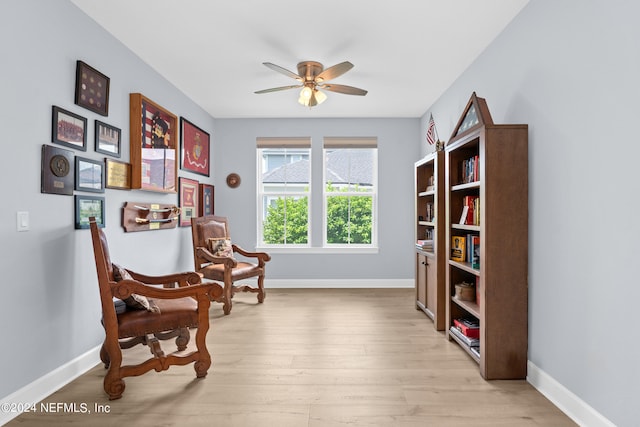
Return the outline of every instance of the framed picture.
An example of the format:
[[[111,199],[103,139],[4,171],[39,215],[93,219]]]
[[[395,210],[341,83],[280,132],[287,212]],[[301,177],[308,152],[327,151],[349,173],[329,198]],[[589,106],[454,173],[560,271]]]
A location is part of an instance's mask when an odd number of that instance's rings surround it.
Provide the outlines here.
[[[214,186],[212,185],[200,183],[199,186],[199,216],[210,215],[214,215]]]
[[[41,180],[41,193],[68,195],[73,195],[74,175],[74,155],[72,151],[49,145],[44,144],[42,147]]]
[[[105,168],[106,174],[105,187],[107,188],[114,189],[131,190],[131,165],[128,163],[105,158]]]
[[[97,196],[75,195],[75,229],[84,229],[89,228],[89,217],[94,216],[99,227],[104,227],[105,223],[105,215],[104,213],[105,201],[104,197]]]
[[[87,128],[87,119],[76,114],[53,105],[52,114],[52,142],[86,152]]]
[[[191,225],[191,218],[198,216],[198,189],[199,185],[198,181],[182,177],[179,177],[179,198],[180,216],[179,225],[182,227]]]
[[[103,116],[108,116],[109,90],[110,79],[100,72],[82,61],[78,60],[76,70],[75,104],[97,113]]]
[[[140,189],[150,191],[169,193],[175,193],[177,184],[177,166],[176,159],[178,127],[177,117],[168,111],[139,93],[131,93],[130,98],[130,141],[131,185],[132,189]]]
[[[82,191],[104,193],[104,166],[103,162],[91,159],[75,156],[75,190]]]
[[[181,132],[181,156],[182,158],[181,169],[206,176],[210,176],[210,135],[206,132],[193,124],[183,117],[180,118]]]
[[[101,153],[116,157],[121,157],[121,131],[120,129],[97,120],[95,120],[95,151]]]

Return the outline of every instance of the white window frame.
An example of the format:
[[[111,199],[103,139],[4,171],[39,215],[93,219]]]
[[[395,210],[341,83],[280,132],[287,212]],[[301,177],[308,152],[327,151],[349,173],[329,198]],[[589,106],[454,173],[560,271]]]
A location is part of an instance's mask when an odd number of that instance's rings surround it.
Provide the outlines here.
[[[323,219],[322,223],[323,231],[323,247],[335,250],[341,250],[349,252],[361,252],[362,250],[373,249],[377,250],[378,244],[378,223],[377,219],[378,181],[378,162],[377,137],[325,137],[323,143],[323,178],[322,183],[323,205]],[[328,210],[327,205],[329,196],[352,196],[361,197],[366,195],[372,197],[372,219],[371,240],[371,244],[335,243],[327,243]],[[368,192],[327,192],[326,188],[327,180],[327,151],[337,149],[374,149],[372,171],[372,191]]]
[[[257,248],[263,248],[276,249],[280,248],[287,249],[299,249],[311,247],[312,231],[312,213],[311,209],[312,191],[311,141],[311,137],[275,137],[271,138],[265,137],[260,137],[256,139],[257,145],[256,155],[257,161],[257,240]],[[263,199],[270,196],[275,197],[307,197],[308,203],[308,212],[307,243],[302,244],[298,243],[272,244],[264,242],[264,237],[263,233],[264,227]],[[307,191],[295,192],[275,192],[264,191],[262,179],[263,170],[262,159],[263,150],[274,149],[294,150],[307,149],[309,160],[309,183]]]

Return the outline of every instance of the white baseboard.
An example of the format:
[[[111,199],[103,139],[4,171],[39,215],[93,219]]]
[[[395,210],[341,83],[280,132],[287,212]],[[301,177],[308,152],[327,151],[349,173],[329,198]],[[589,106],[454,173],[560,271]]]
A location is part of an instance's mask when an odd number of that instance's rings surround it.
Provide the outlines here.
[[[545,372],[540,369],[532,362],[528,361],[528,370],[527,381],[569,417],[579,425],[583,426],[598,427],[615,427],[615,424],[610,421],[565,387]]]
[[[99,355],[101,346],[97,346],[36,380],[13,393],[5,397],[0,399],[3,405],[9,405],[9,407],[19,408],[26,404],[36,404],[89,370],[101,362]],[[0,411],[0,426],[5,424],[20,414],[19,412],[5,411]]]
[[[344,288],[346,289],[353,288],[413,288],[415,284],[414,279],[273,279],[265,278],[265,288],[298,288],[302,289],[307,288]]]

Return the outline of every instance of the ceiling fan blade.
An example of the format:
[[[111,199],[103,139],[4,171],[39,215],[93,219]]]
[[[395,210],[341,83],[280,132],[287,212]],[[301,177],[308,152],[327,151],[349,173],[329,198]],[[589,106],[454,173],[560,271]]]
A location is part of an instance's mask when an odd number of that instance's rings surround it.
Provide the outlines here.
[[[345,85],[333,84],[325,84],[318,87],[329,91],[346,94],[363,96],[367,94],[368,91],[358,88],[350,86]]]
[[[256,94],[260,94],[273,92],[291,89],[296,88],[300,88],[304,85],[288,85],[290,86],[277,87],[253,92]]]
[[[345,73],[355,66],[348,61],[343,62],[330,67],[321,72],[316,78],[317,82],[327,81],[337,77]]]
[[[283,74],[290,77],[302,82],[304,78],[295,73],[292,72],[284,68],[272,63],[268,62],[264,62],[263,65],[275,71]]]

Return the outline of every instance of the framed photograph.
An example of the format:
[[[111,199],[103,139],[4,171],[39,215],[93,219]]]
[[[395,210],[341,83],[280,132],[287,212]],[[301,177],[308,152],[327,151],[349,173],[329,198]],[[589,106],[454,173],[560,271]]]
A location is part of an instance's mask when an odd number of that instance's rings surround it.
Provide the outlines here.
[[[105,187],[107,188],[114,189],[131,190],[131,165],[128,163],[105,158],[105,168],[106,174]]]
[[[75,195],[75,229],[85,229],[89,228],[89,217],[94,216],[99,227],[104,227],[105,223],[105,215],[104,213],[105,201],[104,197],[97,196]]]
[[[104,193],[104,166],[103,162],[91,159],[75,156],[75,190],[82,191]]]
[[[72,195],[74,183],[74,155],[72,151],[49,145],[43,144],[42,149],[41,178],[41,193],[57,194],[64,195]]]
[[[82,61],[78,60],[76,70],[75,104],[104,116],[108,116],[109,90],[110,79],[100,72]]]
[[[95,152],[101,153],[116,157],[121,157],[121,131],[120,129],[97,120],[95,120]]]
[[[175,193],[177,185],[177,165],[176,160],[178,128],[177,117],[168,111],[139,93],[131,93],[130,98],[130,141],[131,185],[132,189],[169,193]]]
[[[199,216],[210,215],[214,215],[214,186],[212,185],[200,183],[199,186]]]
[[[86,144],[87,138],[87,119],[76,114],[53,105],[52,114],[52,142],[79,150],[83,151],[87,150]]]
[[[180,216],[179,225],[182,227],[187,226],[191,226],[191,218],[198,216],[198,191],[199,185],[198,181],[182,177],[179,177],[179,198]]]
[[[206,132],[193,124],[183,117],[180,118],[181,132],[181,154],[182,160],[181,165],[181,169],[185,170],[209,177],[210,175],[210,135]]]

